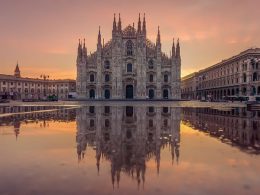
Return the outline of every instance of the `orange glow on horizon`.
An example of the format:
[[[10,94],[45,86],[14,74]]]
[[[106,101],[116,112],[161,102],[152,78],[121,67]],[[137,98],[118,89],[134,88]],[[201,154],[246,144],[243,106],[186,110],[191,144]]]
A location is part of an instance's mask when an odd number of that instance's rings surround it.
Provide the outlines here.
[[[78,38],[86,38],[86,41],[88,53],[96,49],[98,26],[101,25],[101,33],[106,42],[111,39],[111,35],[113,18],[113,13],[121,13],[122,25],[125,27],[133,22],[137,23],[139,12],[146,13],[147,31],[148,38],[155,42],[157,30],[157,26],[160,25],[162,45],[162,50],[168,55],[172,45],[172,37],[180,38],[182,62],[182,76],[214,64],[222,60],[237,54],[246,49],[253,47],[260,47],[260,27],[258,19],[258,8],[260,5],[260,1],[256,0],[245,1],[239,0],[220,0],[216,2],[207,0],[189,0],[183,1],[171,0],[159,1],[149,0],[139,1],[135,0],[131,1],[122,1],[116,0],[92,2],[88,0],[84,1],[79,0],[73,1],[58,1],[48,0],[42,1],[28,0],[22,1],[14,0],[3,3],[0,8],[1,16],[0,20],[1,28],[0,42],[2,46],[0,49],[0,73],[5,74],[12,74],[17,60],[19,61],[20,68],[22,76],[29,77],[38,77],[42,74],[48,74],[52,78],[67,78],[76,79],[76,60],[77,42]]]

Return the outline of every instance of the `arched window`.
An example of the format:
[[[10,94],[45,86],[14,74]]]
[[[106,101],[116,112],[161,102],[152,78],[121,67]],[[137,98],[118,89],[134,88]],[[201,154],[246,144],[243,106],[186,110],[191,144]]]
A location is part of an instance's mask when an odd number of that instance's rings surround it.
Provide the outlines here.
[[[110,90],[109,89],[105,89],[104,94],[105,99],[110,99]]]
[[[168,89],[164,89],[163,92],[163,97],[164,99],[168,99]]]
[[[166,73],[164,76],[164,82],[168,82],[168,75]]]
[[[133,54],[133,44],[131,40],[128,40],[126,43],[126,52],[127,56],[132,56]]]
[[[242,90],[242,94],[245,95],[246,95],[247,90],[245,86]]]
[[[132,70],[133,68],[131,63],[128,63],[127,66],[127,72],[132,72]]]
[[[153,99],[154,97],[154,90],[153,89],[149,89],[148,93],[149,99]]]
[[[257,79],[257,72],[254,72],[253,75],[253,81],[257,81],[258,77]]]
[[[95,79],[94,74],[90,74],[90,82],[94,82]]]
[[[243,82],[246,82],[247,81],[247,77],[245,73],[243,75]]]
[[[250,95],[256,95],[256,87],[254,86],[252,86],[251,93]]]
[[[150,82],[153,82],[153,76],[154,75],[150,74],[149,79]]]
[[[90,89],[89,93],[89,97],[90,99],[94,99],[95,97],[95,90],[94,89]]]
[[[236,88],[236,95],[239,95],[239,88]]]
[[[109,74],[106,74],[105,77],[105,82],[109,82],[110,78],[109,79]]]
[[[104,63],[104,67],[105,69],[109,69],[110,67],[110,61],[108,60],[107,59]]]
[[[254,59],[251,59],[252,70],[253,69],[255,69],[255,65],[256,63]]]

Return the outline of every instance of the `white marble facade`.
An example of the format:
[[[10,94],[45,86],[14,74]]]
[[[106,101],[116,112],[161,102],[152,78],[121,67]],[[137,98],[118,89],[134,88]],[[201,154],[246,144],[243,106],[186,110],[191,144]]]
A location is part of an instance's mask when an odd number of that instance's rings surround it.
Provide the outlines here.
[[[158,26],[156,44],[152,43],[147,37],[145,15],[141,23],[140,14],[137,27],[136,29],[134,25],[129,25],[123,29],[120,16],[117,22],[114,15],[112,33],[112,39],[105,43],[102,43],[101,33],[99,28],[97,47],[96,51],[88,54],[85,41],[79,40],[77,59],[77,93],[79,99],[166,99],[179,100],[181,95],[180,86],[180,79],[181,61],[179,39],[175,48],[174,41],[173,42],[172,51],[169,57],[161,51],[161,43],[160,30]]]

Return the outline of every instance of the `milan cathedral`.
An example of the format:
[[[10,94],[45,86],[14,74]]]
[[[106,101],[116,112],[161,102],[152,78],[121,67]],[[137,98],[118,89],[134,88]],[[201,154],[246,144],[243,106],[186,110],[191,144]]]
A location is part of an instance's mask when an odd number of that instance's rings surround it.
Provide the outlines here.
[[[76,80],[78,99],[112,99],[116,100],[129,99],[142,100],[146,99],[163,100],[179,100],[181,95],[180,87],[181,61],[179,39],[177,41],[176,48],[173,40],[172,50],[169,57],[161,51],[161,39],[159,26],[155,44],[147,38],[146,23],[145,14],[142,23],[139,15],[137,30],[134,25],[129,25],[123,29],[120,14],[117,22],[114,14],[112,33],[112,39],[106,43],[102,42],[100,27],[98,32],[97,49],[95,52],[88,54],[86,45],[84,41],[79,40],[77,59],[77,82]]]

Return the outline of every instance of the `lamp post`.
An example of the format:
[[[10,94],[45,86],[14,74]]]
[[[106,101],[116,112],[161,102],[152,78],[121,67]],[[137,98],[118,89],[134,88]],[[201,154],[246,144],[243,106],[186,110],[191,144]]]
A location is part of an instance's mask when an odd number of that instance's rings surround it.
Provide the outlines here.
[[[50,75],[46,75],[44,74],[39,76],[41,77],[39,78],[42,78],[44,82],[43,85],[43,94],[45,98],[46,96],[46,81],[48,80],[49,76]]]

